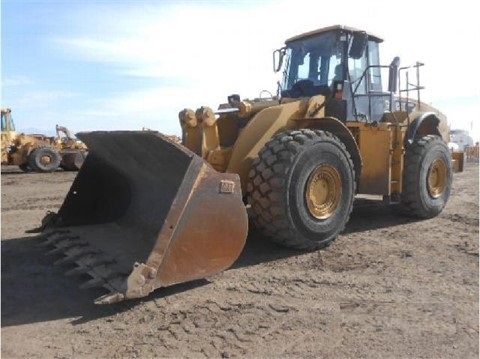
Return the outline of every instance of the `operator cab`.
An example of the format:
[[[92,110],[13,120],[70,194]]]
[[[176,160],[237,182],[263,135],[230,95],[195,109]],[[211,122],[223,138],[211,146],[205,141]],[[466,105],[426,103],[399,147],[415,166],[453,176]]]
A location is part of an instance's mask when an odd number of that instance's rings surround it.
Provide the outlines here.
[[[275,72],[282,70],[282,80],[279,84],[279,93],[282,98],[295,98],[318,95],[324,95],[329,99],[326,104],[326,115],[336,117],[344,121],[365,121],[370,122],[379,121],[393,98],[391,93],[396,91],[396,80],[389,87],[389,91],[385,93],[382,88],[381,67],[389,68],[392,66],[380,66],[379,51],[379,45],[383,40],[378,37],[357,29],[336,25],[306,33],[289,39],[285,42],[286,46],[274,52],[274,68]],[[397,76],[398,62],[394,72],[391,77],[395,80]]]
[[[10,108],[2,108],[1,111],[1,131],[4,132],[11,131],[15,131],[15,128],[12,116],[11,117],[11,112]]]

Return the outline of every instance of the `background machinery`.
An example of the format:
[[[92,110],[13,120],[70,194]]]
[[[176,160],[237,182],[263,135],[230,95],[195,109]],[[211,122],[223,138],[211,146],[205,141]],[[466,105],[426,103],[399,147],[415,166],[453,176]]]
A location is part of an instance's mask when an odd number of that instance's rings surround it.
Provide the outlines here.
[[[466,150],[466,148],[475,146],[474,145],[474,141],[472,137],[470,135],[468,131],[461,129],[452,129],[450,132],[450,142],[457,145],[458,146],[458,150],[462,151]]]
[[[66,170],[78,170],[81,166],[88,152],[85,144],[78,140],[74,139],[71,135],[69,130],[61,126],[56,125],[57,137],[51,137],[40,134],[31,134],[17,133],[11,113],[11,109],[7,108],[1,109],[1,134],[2,146],[1,151],[2,165],[18,165],[23,171],[46,172],[54,172],[60,167]]]
[[[61,168],[68,171],[75,171],[79,170],[83,163],[88,152],[87,146],[81,141],[72,136],[68,128],[62,126],[56,125],[56,129],[55,146],[59,153],[62,159],[60,165]]]
[[[289,247],[312,250],[328,246],[339,234],[348,222],[356,194],[378,195],[386,204],[393,204],[401,213],[420,218],[430,218],[438,215],[447,203],[452,186],[452,161],[448,146],[448,125],[433,111],[422,112],[400,104],[420,101],[419,62],[410,67],[401,67],[397,57],[388,65],[380,65],[379,51],[382,39],[364,31],[344,26],[331,26],[290,38],[281,49],[274,51],[274,70],[283,74],[277,97],[267,99],[242,100],[234,94],[216,110],[206,107],[182,110],[179,115],[182,132],[182,145],[154,131],[125,131],[81,133],[77,136],[88,145],[90,151],[58,213],[48,213],[40,228],[44,242],[65,254],[60,262],[72,262],[78,265],[75,273],[87,273],[93,278],[84,285],[106,287],[109,292],[95,301],[103,304],[145,296],[157,288],[208,276],[227,268],[236,260],[243,248],[247,234],[247,210],[252,224],[275,242]],[[400,78],[416,72],[417,83],[413,86],[410,80],[400,87]],[[388,86],[383,83],[382,72],[387,72]]]

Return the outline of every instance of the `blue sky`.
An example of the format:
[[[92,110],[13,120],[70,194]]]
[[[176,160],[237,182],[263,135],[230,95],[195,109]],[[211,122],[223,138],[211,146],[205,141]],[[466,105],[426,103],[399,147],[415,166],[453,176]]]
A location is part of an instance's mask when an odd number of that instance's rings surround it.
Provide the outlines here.
[[[151,128],[169,134],[180,134],[178,112],[186,107],[195,109],[203,105],[215,108],[231,93],[240,93],[243,99],[256,97],[265,89],[275,93],[277,77],[272,73],[272,50],[282,46],[285,39],[302,32],[334,24],[343,24],[365,29],[384,38],[382,58],[387,65],[395,55],[401,56],[403,66],[420,60],[426,64],[422,69],[422,81],[426,88],[421,98],[446,113],[452,128],[470,129],[476,140],[480,139],[480,91],[477,59],[480,28],[473,2],[469,0],[458,0],[453,7],[449,2],[436,3],[434,13],[427,2],[413,1],[363,1],[346,0],[342,2],[308,1],[186,1],[28,0],[1,0],[1,54],[2,68],[1,106],[11,108],[18,130],[52,133],[56,124],[67,126],[73,131]]]

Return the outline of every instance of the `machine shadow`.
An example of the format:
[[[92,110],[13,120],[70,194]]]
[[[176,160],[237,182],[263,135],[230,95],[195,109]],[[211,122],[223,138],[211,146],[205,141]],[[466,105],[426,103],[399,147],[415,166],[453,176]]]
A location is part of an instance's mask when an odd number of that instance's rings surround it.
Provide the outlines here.
[[[375,200],[360,198],[355,200],[354,207],[352,213],[344,231],[340,235],[338,240],[341,240],[341,236],[346,234],[390,227],[418,221],[418,219],[401,216],[395,213],[393,208],[383,204],[381,200]],[[248,237],[247,242],[242,253],[231,268],[239,268],[258,264],[297,255],[302,255],[306,251],[286,248],[272,242],[267,239],[255,228],[251,228]]]
[[[80,290],[79,286],[82,282],[79,277],[65,277],[65,267],[52,265],[55,259],[45,255],[46,251],[33,236],[2,241],[1,250],[2,291],[1,304],[1,326],[3,327],[68,318],[73,318],[71,322],[74,325],[109,316],[128,310],[144,302],[169,296],[209,284],[208,280],[198,280],[157,290],[147,297],[111,305],[100,306],[93,303],[94,299],[106,292],[101,289]],[[361,199],[356,201],[351,217],[343,234],[395,226],[415,221],[414,219],[401,217],[386,208],[381,202]],[[244,250],[231,268],[241,268],[285,258],[304,254],[304,251],[290,249],[279,246],[267,240],[256,229],[251,229]]]
[[[64,276],[65,271],[75,267],[54,266],[53,262],[58,258],[45,255],[46,250],[34,236],[1,241],[1,272],[2,276],[1,285],[1,328],[5,327],[70,318],[72,324],[80,324],[92,320],[111,316],[130,309],[142,302],[172,295],[179,292],[183,292],[210,283],[206,280],[198,280],[162,289],[145,298],[123,302],[111,305],[94,305],[94,299],[106,293],[102,288],[82,290],[78,287],[82,282],[82,278]]]

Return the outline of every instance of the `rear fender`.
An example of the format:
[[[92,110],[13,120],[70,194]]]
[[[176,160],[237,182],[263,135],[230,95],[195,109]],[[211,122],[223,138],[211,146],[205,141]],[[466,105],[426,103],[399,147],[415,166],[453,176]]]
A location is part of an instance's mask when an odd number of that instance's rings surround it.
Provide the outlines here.
[[[415,113],[408,129],[407,134],[405,138],[405,146],[412,143],[417,136],[433,135],[437,135],[443,137],[439,130],[440,120],[438,116],[433,112],[426,112],[424,113]]]

